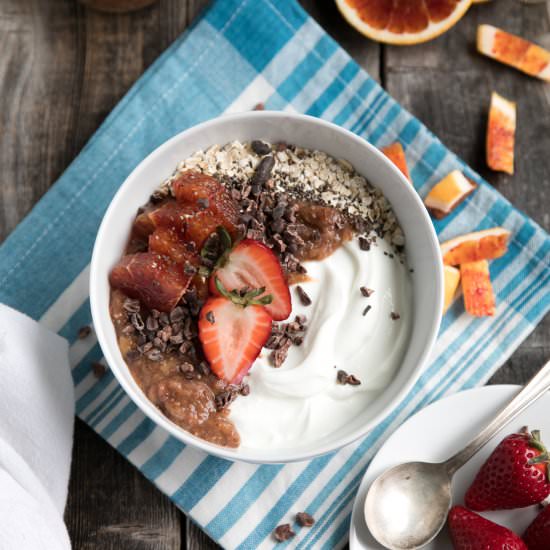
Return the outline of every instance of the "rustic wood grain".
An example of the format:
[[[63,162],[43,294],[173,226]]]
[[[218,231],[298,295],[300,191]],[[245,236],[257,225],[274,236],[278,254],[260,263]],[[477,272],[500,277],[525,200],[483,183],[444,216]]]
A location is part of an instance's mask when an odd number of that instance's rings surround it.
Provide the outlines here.
[[[181,527],[184,517],[171,502],[120,455],[81,421],[77,419],[76,424],[71,481],[65,517],[69,530],[74,549],[90,550],[94,549],[109,550],[131,549],[140,550],[174,550],[182,548],[183,535]]]
[[[1,0],[0,11],[0,241],[5,238],[67,166],[131,85],[190,23],[209,0],[164,0],[135,14],[105,15],[82,7],[74,0]],[[365,39],[344,22],[331,0],[300,0],[303,5],[338,42],[376,79],[452,148],[518,206],[549,230],[550,165],[547,158],[550,147],[550,87],[476,54],[474,45],[476,24],[486,21],[543,42],[550,40],[549,25],[543,7],[521,7],[516,0],[503,0],[473,7],[457,27],[434,42],[410,48],[386,48]],[[115,451],[82,422],[76,422],[72,472],[66,518],[75,549],[210,549],[219,548]],[[513,178],[492,173],[485,168],[483,144],[489,95],[492,89],[519,103],[517,173]],[[550,353],[550,320],[548,316],[494,377],[490,383],[524,383]]]

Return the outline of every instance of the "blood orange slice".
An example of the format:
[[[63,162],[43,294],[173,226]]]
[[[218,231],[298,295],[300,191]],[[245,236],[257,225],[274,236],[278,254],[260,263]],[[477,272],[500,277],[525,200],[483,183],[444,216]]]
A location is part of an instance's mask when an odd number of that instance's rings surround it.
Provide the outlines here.
[[[487,260],[483,260],[474,262],[462,264],[460,267],[465,308],[468,313],[475,316],[492,316],[495,312],[495,297],[490,279],[489,266]]]
[[[468,179],[458,170],[454,170],[433,187],[426,197],[424,202],[429,211],[437,218],[440,219],[444,217],[448,214],[471,193],[475,190],[476,184]]]
[[[430,40],[440,35],[459,21],[471,4],[471,0],[336,0],[337,6],[348,22],[364,35],[376,41],[400,45],[407,45],[416,44]]]
[[[495,227],[490,229],[469,233],[452,239],[441,244],[441,250],[444,264],[449,265],[459,265],[464,263],[497,258],[502,256],[507,252],[508,246],[509,231],[501,227]]]
[[[445,313],[449,307],[453,300],[460,280],[460,270],[452,266],[444,265],[444,302],[443,313]]]
[[[400,142],[395,142],[381,149],[381,150],[387,158],[391,160],[395,165],[412,184],[404,150]]]
[[[477,33],[477,49],[480,53],[517,69],[525,73],[539,78],[543,80],[550,81],[550,52],[539,46],[518,36],[509,33],[490,25],[479,25]]]
[[[502,171],[512,175],[514,171],[514,147],[516,123],[516,104],[503,98],[494,91],[491,97],[491,102],[488,120],[487,136],[486,141],[486,155],[487,165],[492,169],[496,171]]]

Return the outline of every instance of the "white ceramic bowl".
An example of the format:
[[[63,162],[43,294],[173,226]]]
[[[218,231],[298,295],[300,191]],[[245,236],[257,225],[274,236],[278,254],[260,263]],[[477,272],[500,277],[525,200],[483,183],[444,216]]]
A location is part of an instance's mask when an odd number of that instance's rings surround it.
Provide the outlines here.
[[[130,397],[147,416],[178,439],[212,454],[229,459],[260,463],[280,463],[303,460],[336,450],[365,435],[396,407],[417,379],[430,353],[440,325],[443,296],[443,280],[439,244],[429,216],[421,200],[411,185],[391,162],[373,146],[354,134],[335,125],[310,116],[264,111],[229,115],[203,123],[177,135],[159,147],[140,163],[122,185],[110,204],[100,227],[93,251],[90,280],[90,302],[95,330],[104,355],[113,373]],[[134,380],[121,355],[109,313],[109,271],[122,255],[136,211],[160,183],[172,174],[178,162],[200,149],[236,140],[247,141],[254,139],[264,139],[271,142],[283,141],[326,152],[334,157],[348,160],[362,176],[381,189],[392,205],[406,237],[406,251],[409,264],[413,269],[413,297],[414,319],[410,340],[403,362],[390,385],[356,418],[340,431],[306,448],[278,450],[242,446],[237,449],[222,448],[195,437],[167,419],[146,397]]]

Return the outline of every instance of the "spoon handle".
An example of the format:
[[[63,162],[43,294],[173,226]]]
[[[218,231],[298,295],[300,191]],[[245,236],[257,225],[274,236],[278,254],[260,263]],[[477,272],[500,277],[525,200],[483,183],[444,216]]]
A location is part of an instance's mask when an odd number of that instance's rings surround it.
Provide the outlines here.
[[[444,463],[450,475],[452,475],[461,467],[476,453],[497,433],[529,405],[550,389],[550,361],[548,361],[533,377],[524,387],[471,442],[462,450],[457,453]]]

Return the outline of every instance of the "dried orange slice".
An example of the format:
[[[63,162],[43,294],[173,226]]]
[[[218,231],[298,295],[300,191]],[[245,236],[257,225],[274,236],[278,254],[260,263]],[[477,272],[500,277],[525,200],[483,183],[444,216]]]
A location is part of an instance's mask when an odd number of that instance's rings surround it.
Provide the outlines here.
[[[471,0],[336,0],[336,4],[346,20],[362,34],[374,40],[391,44],[405,45],[416,44],[433,39],[449,29],[461,19],[471,4]]]
[[[475,183],[466,178],[459,170],[454,170],[433,187],[426,197],[424,202],[429,211],[438,219],[445,217],[477,187]]]
[[[480,53],[513,67],[532,76],[548,81],[550,81],[550,52],[539,46],[518,36],[509,33],[490,25],[479,25],[477,33],[477,48]]]
[[[408,180],[412,183],[408,167],[404,150],[400,142],[395,142],[381,149],[381,150],[387,158],[389,158],[404,175]]]
[[[492,316],[495,312],[495,298],[490,278],[489,265],[486,259],[479,261],[461,264],[460,269],[465,308],[468,313],[475,316]]]
[[[469,262],[473,262],[481,260],[499,258],[507,252],[509,234],[511,232],[501,227],[495,227],[490,229],[469,233],[452,239],[441,244],[441,250],[444,264],[449,265],[458,265]]]
[[[491,97],[491,101],[488,120],[486,143],[486,156],[487,164],[492,170],[505,172],[512,175],[514,171],[514,147],[516,123],[516,104],[493,92]]]
[[[460,270],[452,266],[444,265],[444,302],[443,313],[445,313],[449,307],[452,302],[456,292],[460,279]]]

